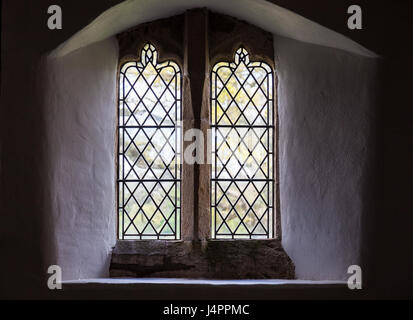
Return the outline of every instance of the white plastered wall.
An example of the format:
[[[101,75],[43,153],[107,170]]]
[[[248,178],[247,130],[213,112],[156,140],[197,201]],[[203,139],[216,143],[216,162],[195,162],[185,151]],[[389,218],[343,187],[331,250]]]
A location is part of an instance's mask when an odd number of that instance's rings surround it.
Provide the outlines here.
[[[279,82],[278,92],[279,110],[279,146],[281,214],[283,245],[295,264],[297,277],[301,279],[326,280],[344,280],[348,278],[347,270],[350,265],[359,265],[361,252],[361,227],[363,211],[363,198],[374,114],[377,103],[377,77],[378,63],[376,59],[371,59],[345,52],[341,50],[312,45],[281,37],[275,37],[275,56],[277,61]]]
[[[116,100],[116,78],[118,59],[117,39],[110,38],[75,51],[63,57],[47,60],[47,70],[45,108],[47,131],[48,156],[50,165],[49,174],[51,217],[54,236],[56,255],[54,263],[62,267],[63,280],[108,276],[108,272],[111,250],[116,241],[115,188],[115,180]]]

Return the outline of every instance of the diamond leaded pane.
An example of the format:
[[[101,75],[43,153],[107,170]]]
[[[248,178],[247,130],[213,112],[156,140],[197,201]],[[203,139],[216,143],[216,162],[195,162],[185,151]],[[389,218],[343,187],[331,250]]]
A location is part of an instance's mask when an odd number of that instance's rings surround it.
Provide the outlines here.
[[[212,147],[213,153],[211,189],[212,237],[216,239],[250,239],[269,238],[273,237],[273,130],[273,73],[271,67],[263,62],[250,62],[247,50],[241,46],[236,52],[234,62],[218,62],[213,69],[211,79],[211,127],[213,131]]]
[[[181,177],[180,156],[180,150],[181,130],[179,126],[181,114],[181,73],[178,65],[170,61],[158,64],[158,54],[154,46],[148,43],[144,47],[141,52],[140,61],[133,61],[125,63],[121,68],[119,82],[119,113],[118,134],[119,140],[118,163],[118,189],[119,239],[180,239],[180,181]]]

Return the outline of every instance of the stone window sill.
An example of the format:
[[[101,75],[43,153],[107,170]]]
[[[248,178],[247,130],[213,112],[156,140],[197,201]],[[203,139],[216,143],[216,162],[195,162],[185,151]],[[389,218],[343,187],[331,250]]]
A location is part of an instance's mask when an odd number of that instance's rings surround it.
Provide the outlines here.
[[[217,286],[270,286],[303,288],[308,287],[340,287],[347,286],[346,281],[333,281],[293,280],[271,279],[225,280],[197,279],[173,278],[97,278],[95,279],[83,279],[62,281],[63,286],[73,286],[112,285],[116,286],[119,285],[143,285],[148,284],[171,285],[194,285]]]
[[[260,299],[270,300],[275,299],[318,299],[353,298],[358,297],[356,292],[348,289],[346,282],[342,281],[318,281],[270,279],[262,280],[218,280],[163,278],[123,278],[119,279],[107,278],[100,279],[88,279],[68,281],[63,281],[63,290],[58,290],[61,296],[70,298],[75,296],[76,299],[103,298],[115,299],[174,300],[186,299],[195,300],[211,299],[215,300]]]
[[[177,278],[214,279],[294,279],[294,265],[282,247],[280,239],[265,239],[263,240],[219,240],[197,241],[118,241],[113,251],[110,269],[110,277],[130,277],[143,278],[148,277]]]

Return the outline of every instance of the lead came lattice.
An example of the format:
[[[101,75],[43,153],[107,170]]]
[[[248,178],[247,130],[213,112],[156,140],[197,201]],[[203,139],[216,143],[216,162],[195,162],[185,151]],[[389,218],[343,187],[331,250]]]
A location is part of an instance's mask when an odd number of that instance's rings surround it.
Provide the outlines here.
[[[119,239],[180,239],[180,202],[181,168],[180,164],[181,148],[181,129],[179,125],[181,118],[181,72],[179,66],[171,61],[158,63],[158,54],[154,46],[149,43],[142,48],[140,61],[130,61],[123,64],[120,71],[119,86],[119,118],[118,127],[119,147],[118,151]]]
[[[213,69],[211,79],[211,127],[213,131],[212,147],[213,155],[211,182],[211,190],[212,238],[219,239],[256,239],[273,237],[273,130],[273,73],[271,67],[263,62],[250,62],[248,51],[241,46],[236,52],[234,62],[218,62]]]

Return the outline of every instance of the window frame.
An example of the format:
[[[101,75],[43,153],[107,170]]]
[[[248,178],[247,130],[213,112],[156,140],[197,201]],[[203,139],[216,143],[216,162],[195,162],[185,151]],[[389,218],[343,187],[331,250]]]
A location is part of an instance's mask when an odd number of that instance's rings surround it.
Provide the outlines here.
[[[197,11],[206,16],[206,71],[205,82],[208,83],[211,69],[218,61],[233,61],[234,54],[237,48],[242,45],[249,51],[251,61],[263,61],[273,70],[273,154],[273,195],[273,237],[266,239],[261,239],[257,241],[276,240],[281,240],[280,206],[279,199],[278,119],[278,81],[272,35],[268,32],[232,17],[211,12],[205,9],[191,9],[180,15],[153,21],[139,25],[118,35],[119,47],[119,67],[125,62],[137,59],[137,49],[149,41],[157,48],[161,63],[167,60],[172,60],[181,68],[182,74],[182,137],[186,130],[194,127],[193,123],[197,121],[191,109],[195,109],[187,102],[191,99],[190,90],[191,74],[188,68],[187,56],[188,32],[188,13]],[[226,240],[212,238],[210,202],[210,190],[207,195],[201,195],[202,199],[197,199],[188,195],[187,191],[194,191],[193,179],[205,181],[204,174],[208,179],[207,189],[210,189],[211,166],[202,164],[196,168],[192,168],[183,161],[182,165],[181,200],[181,237],[176,241],[192,241],[196,240],[205,241],[228,241]],[[209,91],[205,87],[201,100],[203,100],[201,108],[201,128],[207,140],[206,130],[210,127],[204,128],[205,114],[210,115],[204,109],[209,109]],[[225,35],[220,29],[221,25],[215,21],[223,17],[228,20],[222,24],[225,28],[228,21],[236,26]],[[182,140],[181,149],[182,155],[188,143]],[[198,186],[194,193],[198,196],[203,188]],[[184,37],[176,36],[180,27]],[[194,208],[199,210],[198,217],[194,217]],[[117,226],[117,240],[121,241],[118,234],[119,226]],[[118,201],[118,187],[116,186],[117,203]],[[119,81],[119,71],[118,67],[117,81]],[[180,17],[186,22],[181,24]],[[208,205],[204,206],[206,198]],[[241,41],[244,37],[248,41]],[[192,115],[186,116],[188,112]],[[164,33],[159,32],[160,28]],[[208,96],[204,96],[207,91]],[[244,241],[240,239],[236,241]]]
[[[275,128],[273,136],[274,157],[273,161],[274,183],[274,234],[272,239],[224,240],[211,239],[210,183],[211,167],[208,157],[207,143],[204,147],[204,164],[189,164],[182,162],[181,233],[181,240],[118,240],[113,250],[110,266],[110,277],[155,277],[223,279],[259,279],[268,278],[295,279],[294,264],[283,248],[281,241],[281,229],[279,203],[278,130],[278,81],[272,34],[259,28],[232,17],[212,12],[204,8],[188,10],[183,14],[142,24],[118,36],[119,46],[119,61],[136,56],[138,45],[147,41],[153,42],[163,59],[174,59],[180,66],[183,72],[182,99],[182,120],[183,135],[189,129],[195,128],[201,130],[207,140],[210,121],[210,101],[209,96],[211,67],[218,61],[232,61],[236,50],[242,43],[248,50],[252,61],[262,60],[268,64],[273,71],[274,92],[273,113],[273,120]],[[194,141],[182,141],[182,152]]]
[[[232,176],[228,179],[220,179],[219,177],[223,169],[220,172],[215,178],[212,177],[213,167],[217,167],[218,150],[216,145],[217,141],[215,135],[215,140],[211,143],[216,148],[211,152],[216,155],[212,160],[210,184],[211,201],[211,238],[214,240],[226,240],[230,239],[237,240],[263,240],[274,239],[276,236],[276,215],[275,196],[276,192],[275,175],[276,171],[275,167],[277,155],[274,141],[276,123],[275,110],[275,99],[276,93],[275,80],[275,73],[274,68],[261,58],[254,60],[250,60],[252,50],[245,47],[242,42],[234,47],[232,59],[219,61],[211,66],[210,87],[210,109],[210,127],[215,131],[219,131],[219,128],[228,127],[230,131],[235,130],[239,136],[237,129],[242,127],[248,131],[263,127],[267,136],[267,148],[265,149],[267,161],[267,179],[256,179],[252,177],[241,179],[248,183],[247,187],[242,191],[237,187],[240,195],[234,205],[230,203],[232,208],[228,214],[229,215],[233,210],[241,221],[236,229],[243,223],[249,235],[243,234],[236,235],[228,226],[231,235],[227,234],[218,235],[216,227],[217,219],[217,213],[213,214],[212,210],[216,210],[220,201],[225,197],[230,202],[229,198],[225,195],[217,202],[216,196],[217,190],[216,185],[221,181],[230,181],[230,185],[240,180]],[[251,125],[248,120],[248,125],[240,125],[232,122],[227,113],[223,110],[232,125],[222,125],[218,122],[214,122],[213,111],[214,106],[213,104],[215,99],[215,118],[217,112],[218,96],[213,95],[213,88],[216,88],[216,84],[213,86],[213,82],[218,76],[219,70],[224,67],[230,69],[241,64],[237,59],[242,58],[239,54],[240,50],[249,60],[246,68],[260,68],[265,69],[266,75],[269,79],[267,86],[267,95],[269,96],[266,101],[268,113],[266,125],[254,125],[255,119]],[[255,188],[258,194],[256,198],[260,197],[265,202],[262,192],[265,187],[267,188],[267,199],[268,205],[266,211],[269,211],[264,214],[267,218],[267,228],[265,234],[253,234],[256,227],[250,233],[247,227],[243,222],[247,215],[248,211],[252,211],[255,217],[258,218],[254,211],[253,206],[256,200],[254,200],[252,206],[244,196],[245,191],[249,184],[253,183],[258,180],[265,181],[266,185],[260,192]],[[250,207],[242,219],[235,207],[241,196]],[[234,102],[240,110],[238,103],[235,100],[238,93],[233,97],[231,96],[232,100],[231,104]],[[253,104],[252,99],[257,92],[263,88],[259,87],[251,97],[248,97]],[[213,193],[213,185],[215,185],[215,200],[212,199]],[[220,225],[227,224],[221,214],[220,215],[223,221]],[[239,163],[240,162],[233,150],[231,157],[235,156]],[[239,112],[246,118],[249,116],[243,114],[244,109]],[[263,119],[258,109],[256,109],[258,114],[256,118],[259,116]],[[251,154],[258,144],[256,144],[252,150],[248,150]],[[240,139],[242,144],[245,137],[245,136]],[[224,166],[228,166],[229,159]],[[232,72],[231,78],[236,73]],[[223,88],[228,91],[223,83]],[[261,224],[262,216],[258,223]],[[264,106],[260,112],[266,108]],[[258,140],[262,140],[262,135]],[[246,158],[252,157],[256,160],[252,155]],[[229,187],[224,191],[228,191]],[[248,74],[247,79],[250,78]],[[223,90],[221,88],[220,94]],[[262,163],[258,166],[261,167]],[[244,86],[240,84],[242,88]],[[229,148],[231,147],[227,144]],[[239,165],[244,166],[244,164]]]
[[[136,64],[136,70],[141,65],[145,67],[142,56],[146,46],[153,46],[157,55],[155,68],[163,66],[161,68],[172,67],[175,71],[174,79],[178,75],[177,80],[179,91],[179,95],[173,104],[179,104],[179,108],[175,109],[180,112],[175,115],[176,121],[174,126],[175,136],[176,134],[175,143],[175,171],[178,171],[178,176],[173,179],[178,186],[175,185],[175,193],[179,188],[179,197],[181,197],[182,189],[182,165],[180,160],[182,156],[182,129],[180,124],[182,120],[182,67],[172,58],[161,59],[158,48],[149,41],[138,46],[140,49],[137,57],[123,59],[118,68],[117,81],[118,108],[117,109],[117,154],[116,163],[117,179],[116,183],[117,217],[117,240],[135,240],[139,241],[146,240],[179,240],[182,226],[181,219],[181,202],[175,195],[175,223],[174,238],[171,238],[166,235],[156,234],[158,235],[125,235],[124,225],[120,226],[120,222],[121,208],[125,207],[127,202],[132,198],[137,202],[137,201],[133,194],[136,190],[129,190],[132,194],[126,202],[122,199],[122,204],[121,206],[119,186],[121,184],[125,184],[129,181],[119,176],[120,171],[119,158],[121,154],[125,157],[120,151],[121,149],[120,140],[121,142],[120,131],[126,130],[128,126],[120,123],[121,114],[120,114],[122,101],[126,100],[124,90],[121,98],[121,91],[120,82],[122,79],[121,73],[125,77],[126,71],[122,72],[123,68],[128,64]],[[139,208],[138,212],[141,211],[148,220],[148,222],[153,228],[151,221],[158,210],[163,214],[160,208],[161,204],[159,206],[155,204],[157,208],[152,217],[148,219],[145,213]],[[133,126],[139,130],[143,131],[147,126],[138,124]],[[147,180],[137,178],[135,182],[142,185]],[[159,178],[154,178],[156,184],[160,184],[163,179]],[[162,130],[165,126],[158,124],[156,130]],[[139,237],[139,239],[125,239],[125,237]],[[149,196],[154,203],[155,201],[148,191],[148,198]],[[134,90],[134,84],[130,83],[131,87],[130,91]],[[134,138],[130,138],[132,139],[127,149],[129,148],[130,144],[134,144]],[[125,169],[125,165],[123,162],[122,167],[122,173]],[[134,223],[131,221],[128,225],[133,224],[137,230],[138,230]],[[122,223],[124,223],[124,212],[122,215]],[[161,187],[165,193],[169,193],[170,190],[167,191]],[[122,195],[124,198],[125,192],[123,188]],[[148,117],[152,117],[148,109]],[[122,141],[124,143],[125,136],[123,134]],[[148,138],[148,145],[152,140]],[[150,237],[157,237],[156,239],[148,238]],[[178,158],[180,162],[176,162]],[[169,221],[165,223],[169,225]],[[131,67],[127,67],[126,70],[130,68]],[[173,126],[166,126],[169,128]],[[153,171],[150,168],[148,170]],[[146,239],[143,237],[149,237]],[[147,192],[148,190],[144,187]],[[140,74],[138,78],[142,75]]]

